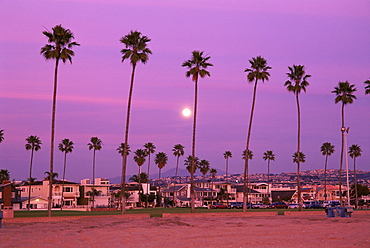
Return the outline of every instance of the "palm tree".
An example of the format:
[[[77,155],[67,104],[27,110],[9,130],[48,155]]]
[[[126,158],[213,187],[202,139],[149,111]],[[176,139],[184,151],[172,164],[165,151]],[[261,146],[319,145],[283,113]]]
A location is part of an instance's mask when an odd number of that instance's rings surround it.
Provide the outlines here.
[[[225,160],[226,160],[226,181],[228,184],[228,164],[229,158],[232,158],[232,154],[231,151],[225,151],[223,155]]]
[[[348,132],[348,128],[345,127],[345,123],[344,122],[345,118],[344,114],[345,116],[344,108],[346,104],[352,104],[355,98],[356,99],[357,99],[354,93],[357,89],[356,90],[355,85],[350,85],[348,81],[345,82],[339,82],[337,88],[336,86],[332,92],[332,93],[336,94],[335,103],[342,102],[341,115],[341,150],[340,159],[339,180],[339,186],[340,198],[341,206],[343,206],[342,195],[342,174],[343,164],[344,148],[345,132]]]
[[[161,176],[161,172],[162,168],[164,168],[167,163],[168,159],[167,154],[163,152],[160,152],[156,154],[155,160],[154,160],[157,165],[159,169],[158,186],[158,192],[159,206],[161,206],[162,198],[161,199],[160,183],[159,183]]]
[[[245,211],[246,211],[247,207],[247,205],[249,197],[249,167],[247,167],[247,169],[245,172],[244,184],[247,189],[244,189],[243,192],[243,211]],[[246,152],[247,150],[244,150],[242,154],[242,159],[245,160],[252,160],[254,155],[253,156],[253,152],[250,150],[248,150],[248,153]],[[244,209],[245,206],[245,210]]]
[[[214,66],[208,62],[211,56],[203,55],[204,52],[196,51],[196,50],[192,52],[192,57],[188,60],[183,63],[181,67],[185,67],[189,69],[186,73],[186,77],[190,77],[195,83],[194,106],[194,111],[192,142],[192,149],[191,158],[195,158],[195,147],[196,125],[197,112],[198,90],[198,83],[199,75],[202,79],[206,76],[210,76],[210,73],[206,69],[211,66]],[[194,189],[194,173],[191,173],[190,183],[191,187],[190,191],[191,201],[191,212],[193,213],[195,212]],[[195,171],[195,166],[193,162],[190,166],[192,166],[191,171]]]
[[[325,156],[325,160],[324,177],[324,197],[326,201],[327,199],[327,171],[328,157],[332,155],[335,151],[335,146],[328,142],[325,142],[321,147],[322,156],[323,155]]]
[[[0,144],[4,139],[4,130],[0,130]]]
[[[350,147],[349,148],[349,152],[348,152],[351,158],[353,158],[354,164],[354,176],[355,194],[355,207],[357,210],[358,205],[357,190],[358,192],[357,186],[357,182],[356,165],[356,158],[362,155],[362,151],[360,146],[356,144],[355,144]]]
[[[129,59],[132,66],[132,70],[128,101],[127,108],[127,112],[125,134],[125,138],[124,143],[128,145],[129,126],[131,107],[132,96],[134,80],[135,70],[138,62],[142,62],[144,64],[149,60],[149,54],[152,54],[151,50],[147,47],[147,43],[151,40],[146,36],[142,36],[141,32],[135,31],[130,31],[130,33],[119,40],[125,45],[125,48],[121,50],[122,55],[122,62],[127,59]],[[127,162],[127,153],[123,152],[122,172],[121,179],[121,192],[126,192],[126,187],[125,182]],[[121,194],[125,197],[122,197],[122,214],[126,214],[126,194]]]
[[[184,166],[185,164],[186,168],[190,174],[195,174],[196,170],[199,169],[199,158],[197,157],[195,157],[194,161],[191,155],[189,155],[184,161]]]
[[[298,164],[306,162],[305,158],[306,158],[305,154],[302,152],[299,153],[295,152],[292,157],[293,157],[293,162]],[[300,196],[301,198],[300,190],[300,186],[301,185],[297,184],[298,194],[298,200],[299,204],[301,201]],[[298,180],[296,181],[300,183],[300,180]]]
[[[139,190],[139,196],[140,194],[139,201],[139,206],[141,202],[141,198],[140,191],[142,191],[141,186],[141,167],[144,163],[146,159],[145,158],[147,155],[146,151],[143,149],[138,149],[134,152],[135,156],[133,158],[134,160],[137,164],[139,168],[138,176]]]
[[[29,178],[32,178],[32,171],[33,161],[34,151],[37,151],[41,149],[41,145],[42,143],[39,137],[35,135],[36,136],[31,135],[26,139],[27,143],[25,146],[26,150],[31,150],[30,169]],[[29,180],[29,184],[28,207],[27,206],[28,211],[30,210],[30,206],[31,190],[31,183]]]
[[[148,174],[148,179],[149,181],[150,173],[150,154],[154,153],[156,148],[156,146],[151,142],[147,142],[149,143],[144,144],[146,155],[147,153],[148,159],[148,169],[147,176]],[[148,206],[150,186],[150,184],[148,180],[147,188],[146,203],[146,207]]]
[[[87,144],[89,149],[89,150],[93,150],[93,173],[92,180],[93,186],[92,190],[96,189],[95,188],[95,165],[96,151],[98,151],[102,149],[102,141],[97,137],[91,137],[91,142]],[[95,195],[93,193],[92,195],[92,208],[94,208],[94,204],[95,198],[94,200]]]
[[[218,169],[213,168],[210,170],[211,178],[212,176],[212,181],[214,184],[214,178],[215,178],[218,171],[216,170]]]
[[[74,55],[74,51],[71,49],[75,46],[81,46],[76,42],[72,41],[74,37],[73,33],[68,29],[63,28],[61,25],[58,25],[52,28],[52,32],[47,31],[43,31],[43,34],[48,38],[48,44],[41,48],[40,52],[46,60],[55,59],[54,82],[53,96],[52,111],[51,132],[50,153],[50,172],[53,172],[54,152],[55,121],[56,107],[57,89],[58,69],[60,59],[64,64],[67,60],[72,64],[72,58]],[[49,188],[48,211],[48,217],[51,217],[52,197],[52,177],[49,180]]]
[[[289,80],[285,82],[284,86],[286,86],[288,91],[293,93],[296,96],[297,114],[298,119],[297,122],[298,126],[297,131],[297,153],[299,157],[301,153],[300,151],[301,147],[300,143],[301,131],[301,125],[300,121],[301,117],[300,108],[299,95],[302,90],[306,93],[306,88],[309,84],[307,80],[311,75],[306,74],[304,65],[294,65],[288,68],[290,72],[286,73]],[[301,193],[300,182],[300,160],[298,157],[297,170],[297,175],[298,195],[298,199],[299,211],[302,211]]]
[[[55,172],[52,173],[52,178],[53,180],[57,178],[58,178],[59,174]],[[50,178],[51,173],[48,171],[44,172],[44,173],[46,176],[46,178]]]
[[[184,154],[184,148],[185,148],[184,146],[180,144],[176,144],[175,146],[174,144],[173,150],[172,148],[173,154],[177,159],[176,165],[175,182],[176,182],[178,174],[178,168],[179,160],[180,156],[183,156]]]
[[[267,173],[268,179],[267,181],[268,185],[268,194],[270,194],[270,186],[269,188],[270,184],[270,161],[275,161],[275,155],[272,150],[268,150],[262,155],[264,155],[263,158],[266,162],[267,159],[268,163],[268,175]]]
[[[141,172],[140,176],[136,175],[131,176],[129,179],[129,181],[134,182],[140,183],[139,182],[140,179],[140,182],[145,183],[149,182],[148,181],[148,178],[146,173],[145,172]]]
[[[210,162],[207,160],[204,159],[199,162],[199,166],[200,170],[204,177],[205,177],[208,172],[210,169]]]
[[[4,183],[2,182],[5,181],[6,181],[10,179],[10,174],[8,170],[6,169],[1,169],[0,172],[0,184]]]
[[[67,153],[71,153],[73,151],[74,147],[74,143],[70,140],[66,138],[67,139],[63,139],[59,145],[59,150],[64,153],[64,159],[63,176],[62,189],[62,193],[61,200],[62,198],[61,206],[61,210],[62,210],[64,203],[64,185],[65,179],[66,167]]]
[[[270,75],[268,71],[272,67],[267,66],[267,62],[262,56],[257,56],[256,58],[252,58],[249,62],[251,64],[251,68],[244,69],[247,74],[247,79],[251,84],[254,80],[254,86],[252,102],[251,110],[250,115],[248,131],[246,145],[246,150],[249,150],[251,133],[252,127],[252,123],[254,112],[256,98],[257,86],[258,80],[264,81],[268,81]],[[245,161],[244,171],[243,200],[243,212],[246,212],[247,208],[246,201],[247,203],[247,173],[249,164],[249,160],[247,158]]]
[[[131,150],[130,151],[130,147],[128,144],[127,148],[125,143],[121,143],[119,147],[116,149],[121,156],[123,157],[124,151],[126,147],[126,152],[127,156],[130,154]]]
[[[365,86],[365,94],[370,94],[370,79],[368,80],[367,80],[364,82]]]

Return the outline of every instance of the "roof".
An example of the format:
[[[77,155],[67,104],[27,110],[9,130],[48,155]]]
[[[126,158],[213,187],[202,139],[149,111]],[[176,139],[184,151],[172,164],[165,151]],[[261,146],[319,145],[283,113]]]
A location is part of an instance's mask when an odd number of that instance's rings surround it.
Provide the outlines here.
[[[175,192],[180,190],[184,187],[186,186],[182,185],[175,185],[177,186],[173,186],[163,191],[164,192]]]
[[[199,192],[216,192],[218,191],[208,188],[202,188],[194,187],[194,191]]]
[[[237,192],[244,192],[244,185],[237,185],[232,188],[235,188]],[[260,194],[260,192],[253,189],[247,188],[248,193],[251,193]]]

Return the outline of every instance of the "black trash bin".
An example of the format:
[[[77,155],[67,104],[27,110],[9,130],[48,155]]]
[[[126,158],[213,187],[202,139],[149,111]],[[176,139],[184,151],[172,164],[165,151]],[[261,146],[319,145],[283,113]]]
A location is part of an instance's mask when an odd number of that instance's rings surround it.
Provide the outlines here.
[[[0,228],[2,228],[2,224],[3,214],[0,210]]]

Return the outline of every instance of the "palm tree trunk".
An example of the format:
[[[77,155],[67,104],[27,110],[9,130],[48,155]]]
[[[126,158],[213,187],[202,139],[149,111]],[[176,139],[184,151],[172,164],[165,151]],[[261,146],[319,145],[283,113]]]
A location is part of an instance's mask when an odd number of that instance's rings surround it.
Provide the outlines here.
[[[32,169],[33,159],[34,149],[32,146],[31,155],[30,167],[29,182],[29,190],[28,194],[29,192],[28,197],[29,195],[28,200],[28,206],[27,208],[29,212],[30,210],[30,206],[31,190],[31,185],[32,175],[31,177],[32,173]]]
[[[141,180],[141,166],[139,166],[138,176],[139,190],[139,200],[138,198],[139,202],[139,206],[141,207],[141,195],[142,191]]]
[[[121,185],[122,205],[121,203],[122,209],[122,214],[126,214],[126,207],[125,209],[127,199],[125,194],[126,188],[125,182],[127,162],[127,148],[128,144],[129,126],[130,116],[131,104],[133,88],[134,80],[134,76],[135,72],[136,64],[132,64],[132,70],[130,86],[128,102],[127,113],[126,120],[125,141],[124,151],[123,155],[122,170],[121,181]]]
[[[65,152],[64,156],[64,160],[63,175],[62,189],[61,198],[61,210],[62,210],[64,203],[64,185],[65,181],[66,165],[66,157],[67,153]]]
[[[196,128],[196,122],[197,112],[198,84],[198,76],[195,81],[195,87],[194,106],[194,116],[193,121],[192,148],[192,153],[191,168],[190,187],[191,207],[191,213],[194,213],[195,211],[195,205],[194,184],[194,175],[195,169],[194,171],[195,166],[194,161],[195,163],[195,148]]]
[[[325,162],[324,177],[324,198],[326,202],[327,199],[327,166],[328,158],[328,154],[326,154]]]
[[[228,156],[226,159],[226,183],[228,183],[229,182],[228,177]],[[226,190],[227,201],[227,205],[229,205],[229,198],[228,193]]]
[[[94,208],[95,198],[95,159],[96,151],[94,147],[93,156],[93,176],[92,180],[93,184],[92,193],[93,191],[92,198],[92,208]]]
[[[357,191],[358,193],[357,184],[357,180],[356,165],[356,158],[354,155],[354,180],[355,196],[355,209],[359,208],[358,207],[358,200]]]
[[[158,202],[160,208],[161,206],[161,200],[162,202],[161,195],[161,190],[160,186],[161,188],[160,184],[161,172],[161,168],[159,168],[159,172],[158,183],[158,196],[159,204]]]
[[[297,112],[298,120],[297,119],[298,125],[298,129],[297,127],[298,132],[297,137],[298,138],[297,142],[297,185],[298,197],[298,201],[299,211],[302,211],[301,193],[300,170],[300,127],[300,107],[298,93],[296,93]]]
[[[247,186],[248,188],[248,179],[249,175],[246,174],[248,174],[249,160],[248,156],[249,146],[251,134],[252,124],[254,112],[254,110],[256,98],[257,82],[258,80],[256,79],[254,86],[253,97],[251,111],[249,123],[247,139],[246,146],[246,155],[244,172],[244,176],[243,195],[243,212],[246,212],[247,210],[247,199],[249,194],[248,193]]]
[[[342,134],[341,141],[341,151],[340,160],[339,177],[339,186],[340,202],[341,206],[343,206],[342,191],[342,173],[343,165],[344,147],[345,132],[344,117],[344,105],[342,102],[342,125],[341,130]]]
[[[52,199],[52,192],[53,176],[52,178],[53,172],[53,166],[54,150],[54,146],[55,126],[56,104],[57,92],[57,78],[58,70],[59,60],[57,57],[56,62],[54,76],[54,88],[53,93],[52,114],[51,134],[50,151],[50,166],[49,173],[50,171],[49,183],[49,187],[48,208],[48,217],[51,217]]]
[[[267,179],[268,183],[268,189],[267,193],[269,193],[267,195],[271,194],[270,193],[270,183],[269,185],[270,181],[270,159],[268,159],[268,181]]]
[[[178,172],[179,158],[181,156],[177,156],[176,170],[175,177],[174,187],[173,196],[173,208],[175,205],[175,195],[176,191],[174,190],[177,188],[175,188],[177,181]]]
[[[149,203],[149,199],[150,185],[149,181],[150,165],[150,152],[149,150],[148,161],[148,173],[147,177],[148,181],[147,187],[146,202],[146,208],[148,208]]]

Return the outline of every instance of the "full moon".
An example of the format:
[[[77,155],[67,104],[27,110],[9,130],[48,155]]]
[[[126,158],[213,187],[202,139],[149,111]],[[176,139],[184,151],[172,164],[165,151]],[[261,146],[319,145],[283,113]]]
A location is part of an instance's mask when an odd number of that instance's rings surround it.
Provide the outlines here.
[[[186,117],[189,117],[191,114],[191,110],[188,108],[186,108],[182,110],[182,115]]]

